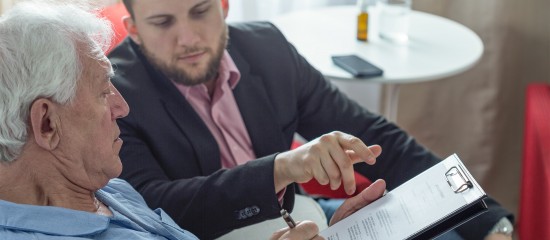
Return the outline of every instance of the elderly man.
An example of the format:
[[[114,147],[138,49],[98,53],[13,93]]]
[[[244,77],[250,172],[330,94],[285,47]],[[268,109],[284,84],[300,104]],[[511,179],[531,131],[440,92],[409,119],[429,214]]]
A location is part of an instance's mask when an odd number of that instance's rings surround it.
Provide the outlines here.
[[[147,208],[140,195],[124,181],[115,178],[120,174],[122,167],[118,154],[122,144],[116,119],[126,116],[130,108],[110,82],[112,69],[101,48],[110,38],[110,30],[106,23],[78,7],[71,5],[52,5],[38,2],[20,3],[0,19],[0,98],[2,103],[0,107],[0,200],[0,239],[30,239],[56,237],[80,237],[104,239],[197,239],[194,235],[177,227],[161,210],[154,212]]]
[[[77,238],[110,239],[197,239],[193,234],[182,229],[161,209],[153,211],[148,208],[143,198],[126,182],[116,178],[121,172],[122,166],[118,155],[122,145],[116,120],[127,115],[129,111],[128,105],[110,81],[113,71],[102,49],[110,42],[111,32],[108,24],[91,13],[89,5],[73,5],[61,2],[57,4],[50,1],[21,2],[0,18],[0,186],[0,239],[73,239]],[[380,180],[357,197],[347,200],[332,220],[337,221],[379,197],[385,189],[385,182]],[[304,221],[291,230],[287,228],[274,233],[272,239],[317,239],[318,228],[311,222]]]

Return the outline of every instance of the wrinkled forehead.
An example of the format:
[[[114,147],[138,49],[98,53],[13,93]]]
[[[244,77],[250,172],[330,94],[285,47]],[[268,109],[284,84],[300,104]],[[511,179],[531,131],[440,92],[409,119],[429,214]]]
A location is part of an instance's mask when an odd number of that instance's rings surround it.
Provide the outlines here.
[[[98,64],[105,70],[105,76],[106,74],[109,78],[109,79],[113,77],[114,76],[114,72],[113,68],[109,59],[104,55],[103,57],[98,60]]]
[[[105,73],[104,75],[107,75],[112,77],[113,73],[113,69],[110,61],[105,54],[105,52],[103,48],[95,42],[94,41],[90,47],[91,49],[91,54],[88,56],[84,56],[83,64],[86,69],[90,68],[92,66],[98,66],[100,67],[94,70],[96,71],[106,72]]]
[[[82,63],[83,73],[79,82],[79,85],[87,85],[93,88],[99,88],[106,83],[108,83],[114,75],[114,71],[112,66],[109,60],[104,55],[100,58],[84,57]]]

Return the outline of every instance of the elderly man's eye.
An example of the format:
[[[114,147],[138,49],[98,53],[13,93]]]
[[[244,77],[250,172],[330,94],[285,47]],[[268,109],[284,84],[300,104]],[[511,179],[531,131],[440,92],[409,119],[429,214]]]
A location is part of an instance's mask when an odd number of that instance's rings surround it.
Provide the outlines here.
[[[103,92],[103,96],[107,97],[108,96],[116,94],[110,89],[107,89],[107,90]]]

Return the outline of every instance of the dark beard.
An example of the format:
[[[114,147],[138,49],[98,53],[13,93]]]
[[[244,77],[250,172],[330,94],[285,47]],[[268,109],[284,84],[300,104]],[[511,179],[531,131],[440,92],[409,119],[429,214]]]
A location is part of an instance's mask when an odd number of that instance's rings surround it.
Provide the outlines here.
[[[184,69],[180,69],[176,66],[171,66],[157,58],[155,56],[152,52],[148,51],[144,45],[139,46],[141,50],[153,67],[154,67],[161,72],[168,78],[177,83],[182,84],[188,86],[192,86],[208,82],[216,78],[218,73],[219,68],[224,51],[227,45],[228,37],[228,30],[226,26],[225,29],[222,33],[220,37],[220,43],[216,49],[214,49],[214,54],[212,59],[207,65],[206,71],[201,77],[200,75],[194,78],[189,75]],[[186,50],[192,52],[197,51],[197,48],[192,47]]]

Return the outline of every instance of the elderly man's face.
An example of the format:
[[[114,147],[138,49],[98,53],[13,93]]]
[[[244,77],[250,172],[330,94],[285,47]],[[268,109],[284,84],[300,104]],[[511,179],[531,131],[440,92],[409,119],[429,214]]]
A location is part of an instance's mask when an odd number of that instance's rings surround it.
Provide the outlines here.
[[[126,116],[129,111],[128,105],[110,81],[111,65],[106,58],[102,61],[88,59],[84,61],[84,73],[78,84],[76,99],[68,106],[63,106],[59,119],[61,128],[60,143],[57,154],[59,159],[64,159],[65,174],[72,181],[81,186],[89,187],[93,190],[102,187],[112,178],[118,177],[122,169],[119,153],[122,143],[119,137],[120,132],[115,119]]]
[[[220,0],[169,0],[149,1],[135,1],[133,7],[135,21],[125,20],[130,22],[128,31],[133,40],[139,45],[151,63],[174,81],[187,85],[195,85],[211,80],[216,77],[220,61],[227,42],[227,29],[224,19],[224,15],[221,7]]]

